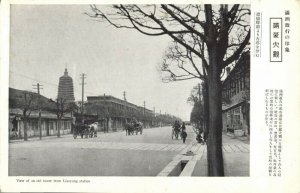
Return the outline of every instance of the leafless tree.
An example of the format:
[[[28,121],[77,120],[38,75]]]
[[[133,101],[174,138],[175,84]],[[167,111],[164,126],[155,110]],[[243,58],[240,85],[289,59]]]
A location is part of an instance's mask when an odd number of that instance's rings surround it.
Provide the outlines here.
[[[57,123],[57,131],[58,129],[57,137],[60,137],[60,133],[62,122],[62,118],[67,114],[65,113],[69,113],[75,110],[77,107],[75,103],[71,103],[67,102],[67,100],[62,98],[58,98],[57,100],[56,98],[56,107]]]
[[[213,6],[209,4],[203,5],[163,5],[114,5],[100,8],[95,5],[91,5],[91,12],[85,14],[101,22],[107,22],[117,28],[134,29],[145,35],[154,36],[166,35],[170,37],[174,44],[166,55],[162,65],[162,71],[168,73],[169,77],[164,79],[165,81],[172,80],[185,80],[193,78],[203,79],[207,90],[208,99],[207,103],[209,111],[209,133],[207,146],[208,172],[210,176],[224,176],[222,149],[222,136],[221,81],[222,71],[233,62],[238,60],[243,51],[248,48],[250,36],[250,31],[249,20],[250,10],[247,6],[241,5],[223,5]]]
[[[22,115],[24,126],[24,141],[26,141],[28,140],[27,131],[28,130],[27,126],[28,122],[28,118],[29,118],[34,105],[33,104],[35,97],[34,93],[29,92],[25,91],[23,93],[24,96],[23,97],[24,102],[23,100],[21,107],[22,111]]]

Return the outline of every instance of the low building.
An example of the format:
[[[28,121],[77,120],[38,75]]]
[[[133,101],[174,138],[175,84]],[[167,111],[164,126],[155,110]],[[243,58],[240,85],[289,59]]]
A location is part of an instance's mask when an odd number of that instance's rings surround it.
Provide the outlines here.
[[[17,108],[10,108],[9,111],[9,135],[10,139],[21,138],[25,137],[24,136],[24,123],[23,112],[21,109]],[[48,136],[57,135],[58,133],[58,120],[56,114],[51,112],[45,111],[41,111],[41,130],[42,136]],[[35,110],[34,110],[32,111],[31,111],[30,115],[27,119],[27,137],[31,137],[38,136],[40,135],[39,126],[38,128],[39,116],[39,111]],[[72,125],[73,119],[70,114],[66,114],[60,121],[60,133],[61,135],[66,134],[70,134],[71,132]]]
[[[236,136],[246,136],[250,135],[250,116],[249,118],[250,110],[250,53],[246,51],[241,57],[231,71],[227,69],[227,75],[226,79],[222,82],[222,99],[223,103],[222,106],[223,126],[223,130],[230,133],[234,134]]]
[[[23,110],[27,109],[26,110],[27,122],[27,137],[39,136],[39,110],[41,110],[41,122],[42,136],[46,136],[57,135],[58,129],[58,122],[61,123],[60,130],[60,134],[67,134],[71,132],[71,126],[74,121],[71,113],[64,113],[63,118],[59,121],[56,114],[57,110],[57,105],[54,101],[43,96],[33,92],[9,88],[9,135],[10,139],[15,138],[24,138],[24,119]]]
[[[100,96],[87,96],[87,102],[84,109],[85,114],[91,116],[95,115],[98,117],[95,121],[99,122],[103,129],[107,131],[112,131],[123,130],[125,123],[130,121],[134,117],[139,121],[143,122],[145,128],[153,126],[153,119],[154,115],[153,111],[148,109],[117,98],[109,95],[104,95]]]

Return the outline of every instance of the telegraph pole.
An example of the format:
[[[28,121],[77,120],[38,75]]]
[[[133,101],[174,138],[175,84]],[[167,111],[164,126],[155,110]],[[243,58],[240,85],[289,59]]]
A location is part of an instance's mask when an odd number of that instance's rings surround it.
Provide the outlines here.
[[[153,121],[153,126],[156,127],[156,120],[155,107],[153,107],[153,116],[154,114]]]
[[[145,112],[146,102],[144,101],[143,106],[144,106],[143,113],[145,117]]]
[[[146,128],[146,117],[145,113],[146,101],[144,101],[143,104],[143,113],[144,125]]]
[[[40,87],[44,86],[42,84],[41,86],[38,82],[36,85],[32,85],[34,90],[35,89],[36,89],[38,94],[39,96],[40,94],[40,89],[44,89]]]
[[[126,101],[127,101],[126,96],[126,91],[123,91],[123,102],[124,100],[123,104],[123,108],[124,120],[124,124],[128,123],[127,122],[127,114]],[[125,126],[124,127],[125,129]]]
[[[103,97],[104,95],[104,113],[105,119],[104,130],[104,134],[107,130],[108,132],[108,110],[106,106],[106,94],[104,93]]]
[[[126,96],[126,91],[123,91],[123,100],[126,101],[127,101]]]
[[[201,95],[201,85],[199,82],[198,86],[198,90],[199,94],[198,92],[199,96],[199,106],[203,105],[202,104]],[[202,126],[204,129],[204,122],[203,120]],[[199,120],[199,128],[201,124],[201,123]],[[203,109],[203,106],[202,107]]]
[[[160,127],[162,127],[162,123],[161,114],[161,109],[160,111]]]
[[[39,109],[39,116],[38,120],[39,136],[40,140],[42,139],[42,135],[41,122],[41,114],[40,99],[40,89],[44,89],[40,87],[44,85],[40,85],[38,82],[36,85],[33,85],[33,89],[36,89],[38,94],[39,100],[38,99]]]
[[[82,81],[80,84],[82,85],[82,99],[81,104],[82,102],[81,107],[81,112],[82,122],[83,120],[83,112],[84,108],[83,110],[84,104],[84,86],[86,83],[84,81],[85,77],[86,79],[86,74],[82,73],[80,76],[80,77]]]

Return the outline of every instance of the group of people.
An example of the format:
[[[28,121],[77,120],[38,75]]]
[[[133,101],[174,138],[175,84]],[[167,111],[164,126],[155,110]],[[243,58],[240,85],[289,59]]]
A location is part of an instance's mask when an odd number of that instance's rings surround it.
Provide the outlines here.
[[[183,141],[183,143],[185,143],[187,136],[186,128],[185,123],[186,122],[182,122],[182,124],[180,124],[179,120],[176,120],[174,124],[173,123],[172,137],[172,139],[174,134],[175,136],[175,138],[178,139],[178,135],[180,134],[181,138]],[[197,142],[202,144],[203,146],[206,142],[207,140],[207,136],[209,134],[202,129],[204,128],[199,128],[197,134],[196,138]]]
[[[197,131],[198,130],[196,138],[197,142],[202,144],[203,145],[207,142],[208,132],[201,127],[197,127]]]
[[[179,120],[175,120],[175,122],[173,126],[173,130],[175,134],[175,137],[178,138],[178,134],[180,133],[181,138],[183,141],[183,143],[185,143],[187,136],[186,128],[185,123],[184,121],[181,126]]]
[[[76,139],[78,135],[82,138],[85,136],[85,138],[88,138],[97,137],[97,132],[95,128],[93,127],[95,126],[89,126],[88,124],[84,123],[77,123],[76,125],[72,125],[72,130],[74,139]]]
[[[138,127],[140,124],[134,116],[130,122],[131,125],[135,127]]]

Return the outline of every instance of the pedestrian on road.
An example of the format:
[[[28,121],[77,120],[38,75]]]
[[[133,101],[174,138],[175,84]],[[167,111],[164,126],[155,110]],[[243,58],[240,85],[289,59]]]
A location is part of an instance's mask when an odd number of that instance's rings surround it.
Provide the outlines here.
[[[185,124],[183,121],[181,128],[181,136],[183,140],[183,143],[185,143],[187,135]]]

